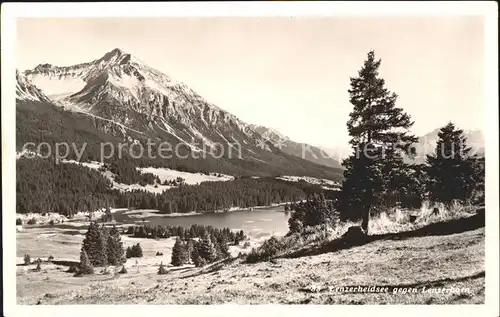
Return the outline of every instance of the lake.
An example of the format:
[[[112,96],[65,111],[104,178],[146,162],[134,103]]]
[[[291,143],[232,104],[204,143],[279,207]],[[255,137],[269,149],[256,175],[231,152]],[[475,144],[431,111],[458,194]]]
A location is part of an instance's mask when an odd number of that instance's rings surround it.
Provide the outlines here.
[[[210,226],[218,228],[223,228],[227,227],[234,230],[243,230],[246,235],[254,237],[267,236],[272,234],[282,236],[288,232],[288,220],[290,216],[290,212],[284,212],[284,206],[277,207],[261,208],[252,210],[234,211],[223,213],[209,213],[184,216],[166,217],[161,215],[150,214],[142,219],[141,210],[129,211],[118,211],[114,214],[114,218],[117,222],[127,224],[134,224],[165,225],[180,226],[188,228],[194,224]]]

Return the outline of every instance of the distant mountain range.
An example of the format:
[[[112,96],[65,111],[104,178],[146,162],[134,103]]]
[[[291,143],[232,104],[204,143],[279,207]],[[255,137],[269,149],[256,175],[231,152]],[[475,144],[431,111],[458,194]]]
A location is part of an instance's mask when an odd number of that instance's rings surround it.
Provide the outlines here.
[[[288,137],[273,129],[262,126],[255,125],[251,125],[252,129],[262,135],[263,138],[269,140],[280,148],[284,152],[291,155],[303,158],[311,162],[335,168],[342,168],[339,161],[327,152],[319,147],[314,146],[304,143],[299,143],[292,140]]]
[[[190,169],[199,169],[235,175],[291,175],[320,177],[338,181],[343,176],[337,160],[321,154],[318,147],[303,145],[310,150],[302,157],[302,145],[285,137],[284,146],[275,143],[278,133],[264,127],[249,124],[206,100],[186,85],[147,65],[136,57],[119,49],[114,49],[96,60],[69,66],[58,66],[45,63],[23,72],[16,71],[17,87],[17,117],[18,125],[17,136],[19,140],[27,140],[31,137],[38,137],[38,131],[45,131],[44,138],[51,138],[55,141],[64,139],[81,137],[97,142],[110,139],[115,142],[151,139],[159,141],[168,141],[171,145],[184,144],[190,151],[199,153],[216,152],[219,146],[241,152],[237,157],[224,157],[220,159],[190,160],[170,162],[164,164],[188,165]]]
[[[407,158],[404,160],[409,163],[416,163],[420,164],[425,162],[426,156],[434,153],[436,148],[440,128],[438,128],[418,138],[418,142],[414,146],[417,155],[413,159]],[[464,130],[464,134],[467,140],[467,144],[471,149],[471,154],[476,154],[480,156],[485,156],[485,141],[483,131],[475,129],[477,130]],[[329,148],[322,148],[322,150],[328,153],[339,162],[350,155],[353,151],[347,146],[343,147]]]
[[[408,162],[424,163],[427,155],[432,155],[435,151],[438,138],[439,140],[438,134],[441,128],[438,128],[418,138],[418,142],[415,146],[416,152],[416,157],[413,159],[407,159]],[[476,154],[480,156],[484,156],[485,152],[485,141],[483,132],[480,130],[464,130],[464,134],[467,140],[467,144],[471,149],[471,154]]]

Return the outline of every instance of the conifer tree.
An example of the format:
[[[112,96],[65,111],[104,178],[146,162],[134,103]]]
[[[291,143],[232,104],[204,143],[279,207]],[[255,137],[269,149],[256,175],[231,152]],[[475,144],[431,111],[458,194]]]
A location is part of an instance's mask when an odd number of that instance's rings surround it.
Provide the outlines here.
[[[193,239],[191,238],[187,241],[186,245],[187,261],[188,263],[192,258],[192,254],[194,251],[195,244]]]
[[[39,272],[40,270],[41,272],[41,260],[39,257],[36,262],[37,264],[37,265],[35,269],[35,271]]]
[[[217,246],[217,256],[219,259],[223,259],[229,257],[230,255],[228,244],[228,241],[226,235],[223,234],[218,241]]]
[[[128,247],[127,248],[125,254],[126,258],[129,259],[127,258],[131,258],[133,257],[132,254],[132,250],[130,246]]]
[[[120,234],[115,225],[109,231],[107,242],[107,250],[108,264],[116,266],[124,262],[124,252],[123,245]]]
[[[94,270],[91,261],[90,261],[86,252],[85,249],[82,248],[80,255],[80,264],[79,266],[81,275],[82,274],[93,274],[94,272]]]
[[[205,233],[200,244],[199,253],[200,257],[208,263],[215,261],[217,256],[215,247],[208,232],[205,232]]]
[[[31,264],[31,259],[29,255],[30,254],[25,254],[24,257],[24,264],[27,265]]]
[[[191,253],[191,259],[193,263],[196,267],[198,267],[202,266],[201,264],[201,260],[202,260],[200,255],[201,243],[198,241],[193,240],[193,249]]]
[[[179,237],[176,240],[172,250],[171,264],[175,266],[179,266],[184,264],[186,263],[188,259],[185,245]]]
[[[159,275],[163,275],[167,274],[168,271],[166,270],[165,265],[163,265],[162,261],[159,266],[158,273]]]
[[[402,161],[403,153],[413,154],[411,144],[417,141],[416,137],[408,133],[408,129],[413,125],[409,115],[396,106],[397,95],[386,88],[384,79],[380,78],[378,70],[382,60],[376,60],[374,51],[370,51],[357,77],[350,78],[350,102],[354,108],[347,123],[348,132],[351,138],[350,143],[355,152],[341,163],[345,168],[343,185],[340,195],[338,208],[341,213],[343,220],[363,220],[362,225],[363,230],[367,231],[370,212],[374,206],[382,202],[384,191],[387,187],[388,177],[382,172],[385,166]]]
[[[91,221],[88,230],[84,239],[82,248],[84,249],[87,255],[90,262],[93,266],[102,266],[107,265],[107,259],[106,234],[102,228],[95,222]]]
[[[455,200],[465,201],[469,200],[472,196],[475,186],[479,179],[475,167],[475,159],[469,155],[472,148],[467,146],[465,137],[462,130],[456,128],[454,124],[450,122],[439,131],[438,136],[439,138],[436,145],[435,153],[431,155],[427,155],[427,173],[429,178],[428,185],[431,200],[437,202],[448,204]]]
[[[140,243],[136,243],[138,244],[132,246],[131,251],[131,257],[133,257],[138,258],[143,257],[143,253],[142,248],[140,245]]]

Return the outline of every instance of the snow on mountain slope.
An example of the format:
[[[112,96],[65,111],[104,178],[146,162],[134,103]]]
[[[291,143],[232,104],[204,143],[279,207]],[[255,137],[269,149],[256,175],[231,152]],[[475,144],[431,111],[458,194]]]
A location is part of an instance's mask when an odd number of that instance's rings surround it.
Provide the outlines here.
[[[183,172],[164,168],[147,167],[137,168],[138,171],[142,173],[150,173],[158,176],[162,184],[149,184],[145,185],[133,184],[124,184],[115,181],[115,175],[109,171],[102,171],[101,168],[103,167],[102,163],[96,161],[88,162],[80,162],[73,160],[68,160],[64,159],[60,162],[67,164],[75,164],[87,167],[87,168],[99,171],[112,182],[113,188],[123,191],[138,190],[144,190],[153,193],[160,193],[174,186],[168,185],[163,185],[163,182],[168,181],[175,181],[179,178],[182,178],[184,183],[188,185],[195,185],[203,182],[226,181],[234,180],[233,176],[218,174],[213,174],[205,175],[207,174]],[[18,153],[17,158],[23,155],[26,153]]]
[[[259,134],[260,134],[263,139],[268,140],[274,144],[287,154],[300,157],[314,163],[331,167],[337,168],[341,167],[339,160],[338,160],[327,152],[318,147],[303,143],[299,143],[292,140],[288,137],[279,132],[274,129],[256,125],[251,125],[251,128]]]
[[[16,97],[18,100],[29,101],[46,102],[50,102],[49,98],[34,84],[25,76],[16,69]]]
[[[312,177],[302,176],[290,176],[284,175],[276,178],[279,179],[291,182],[295,182],[304,181],[311,184],[320,185],[327,185],[331,187],[340,187],[340,183],[326,179],[320,179]]]
[[[125,124],[139,126],[145,129],[153,127],[176,124],[175,130],[181,130],[181,135],[177,134],[180,139],[194,139],[208,144],[227,140],[232,140],[234,136],[246,138],[252,138],[254,132],[242,121],[205,100],[185,84],[173,80],[168,76],[155,69],[148,66],[135,57],[117,48],[102,57],[91,62],[62,67],[49,64],[41,64],[31,70],[25,71],[26,77],[34,82],[50,96],[55,96],[61,104],[72,105],[84,111]],[[141,114],[147,118],[147,123],[140,122],[136,114]],[[217,137],[222,134],[223,138]]]
[[[234,180],[233,176],[218,174],[217,175],[213,174],[208,175],[199,173],[194,173],[184,172],[163,168],[147,167],[145,168],[137,168],[142,173],[150,173],[158,176],[162,182],[175,180],[179,177],[183,179],[185,184],[192,185],[198,184],[202,182],[213,181],[227,181]]]
[[[187,145],[191,153],[211,154],[217,160],[210,159],[201,165],[199,170],[208,170],[226,173],[245,174],[250,173],[261,176],[282,173],[296,173],[300,175],[320,176],[324,175],[336,179],[342,176],[338,170],[311,163],[324,163],[320,160],[312,160],[308,152],[303,160],[296,149],[289,151],[280,151],[271,141],[263,144],[261,135],[255,130],[255,126],[249,125],[235,116],[207,101],[184,83],[176,81],[133,56],[119,49],[114,49],[98,59],[89,62],[68,66],[58,66],[45,63],[23,73],[27,79],[36,83],[51,99],[53,104],[63,106],[67,110],[82,112],[102,121],[109,120],[106,125],[113,123],[122,133],[119,137],[126,137],[126,132],[139,132],[145,138],[161,142],[169,142],[173,149],[178,144]],[[324,164],[330,167],[336,164]],[[298,144],[290,142],[296,147]]]

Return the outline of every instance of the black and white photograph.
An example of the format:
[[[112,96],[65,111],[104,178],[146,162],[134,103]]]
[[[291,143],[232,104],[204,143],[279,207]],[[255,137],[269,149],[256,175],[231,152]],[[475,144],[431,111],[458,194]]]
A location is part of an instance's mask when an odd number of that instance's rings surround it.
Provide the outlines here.
[[[237,304],[228,315],[240,315],[239,305],[321,306],[334,315],[338,306],[381,305],[480,307],[486,316],[498,316],[498,300],[498,13],[496,2],[469,3],[470,14],[454,1],[440,11],[438,2],[420,3],[428,12],[396,14],[388,3],[353,3],[351,15],[342,10],[341,3],[274,2],[242,3],[201,3],[199,8],[220,8],[212,14],[194,8],[194,3],[130,3],[105,3],[100,11],[90,3],[23,6],[2,6],[2,120],[2,154],[4,295],[15,308],[67,307],[65,315],[72,314],[70,305],[113,305],[126,312],[125,305],[206,305]],[[372,14],[362,10],[365,4],[378,10]]]

